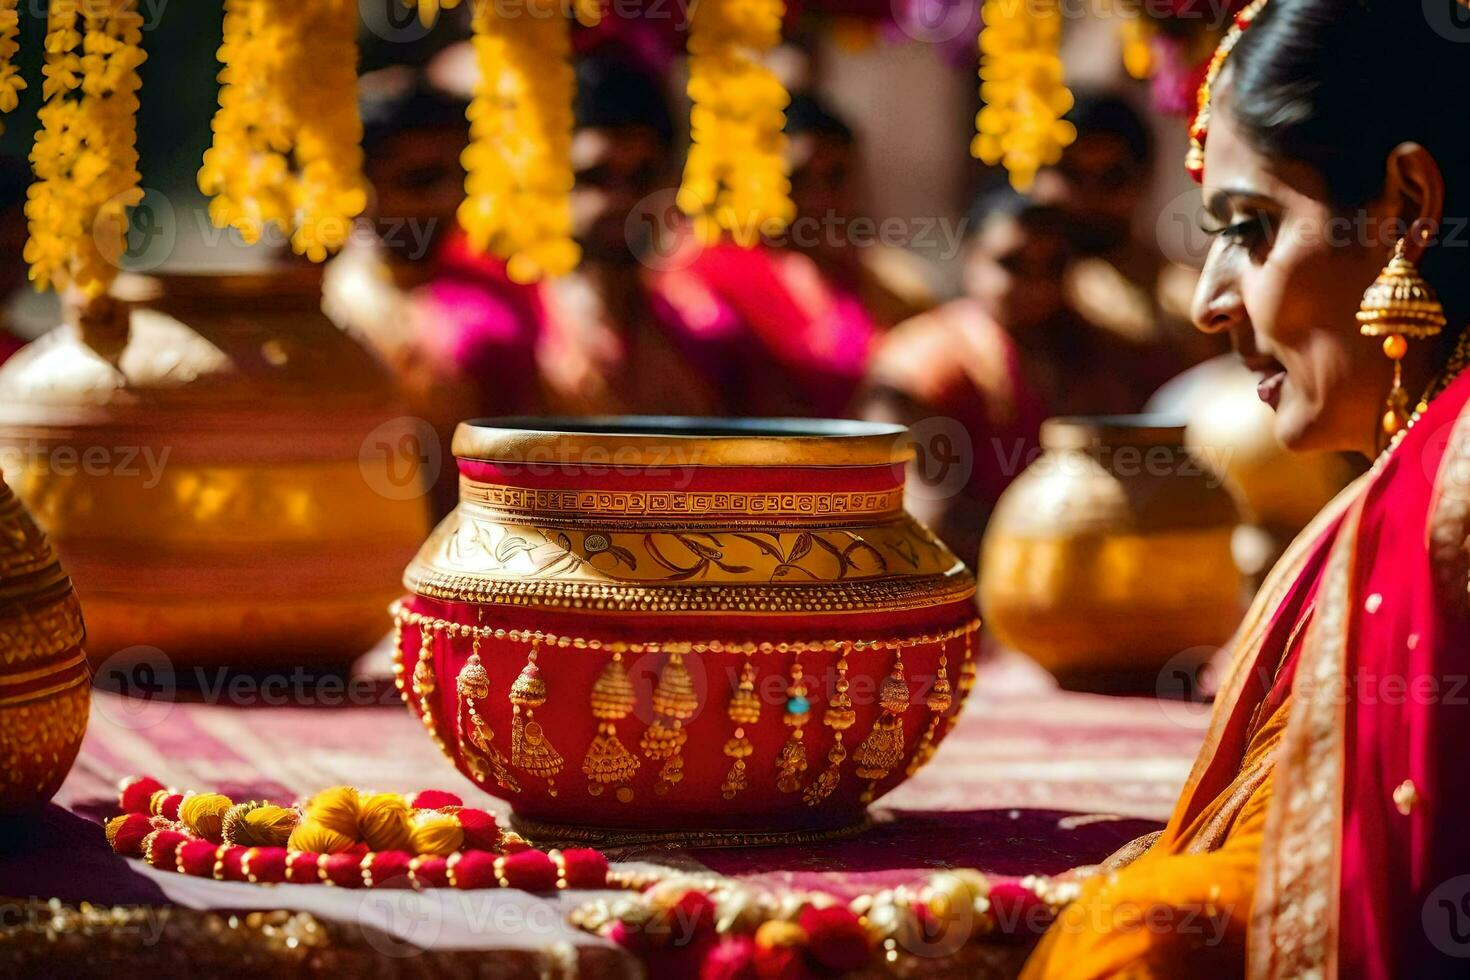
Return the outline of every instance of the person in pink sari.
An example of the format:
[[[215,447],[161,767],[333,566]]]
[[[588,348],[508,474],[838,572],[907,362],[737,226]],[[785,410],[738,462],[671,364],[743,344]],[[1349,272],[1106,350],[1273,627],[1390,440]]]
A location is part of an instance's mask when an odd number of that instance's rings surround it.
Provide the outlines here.
[[[1270,0],[1247,7],[1248,24],[1212,89],[1201,161],[1207,222],[1216,236],[1194,302],[1198,327],[1227,336],[1260,380],[1259,395],[1275,412],[1275,433],[1290,450],[1352,450],[1375,460],[1306,530],[1272,572],[1235,640],[1205,743],[1166,829],[1125,849],[1099,869],[1080,870],[1077,894],[1027,963],[1025,980],[1116,977],[1432,978],[1465,976],[1470,957],[1470,841],[1464,760],[1470,729],[1470,419],[1470,254],[1461,235],[1470,214],[1470,131],[1445,103],[1470,77],[1467,27],[1390,0]],[[1415,291],[1403,262],[1413,263],[1439,297]],[[1374,288],[1379,276],[1399,277],[1397,290]]]
[[[860,249],[848,238],[853,210],[853,133],[811,96],[797,96],[786,120],[790,145],[792,197],[798,215],[777,239],[748,248],[727,241],[703,247],[688,241],[683,255],[676,255],[661,278],[661,289],[702,295],[722,311],[734,334],[733,357],[723,378],[725,403],[732,414],[752,416],[842,417],[849,412],[880,329],[865,303]]]

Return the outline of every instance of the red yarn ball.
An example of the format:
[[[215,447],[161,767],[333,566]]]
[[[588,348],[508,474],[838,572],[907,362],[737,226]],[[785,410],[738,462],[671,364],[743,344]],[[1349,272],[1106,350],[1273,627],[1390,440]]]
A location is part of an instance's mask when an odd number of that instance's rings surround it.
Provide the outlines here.
[[[717,911],[715,901],[701,891],[691,890],[685,892],[664,915],[670,929],[669,935],[677,940],[687,941],[690,936],[714,933]]]
[[[125,856],[141,856],[143,840],[146,836],[154,831],[151,820],[147,815],[140,813],[128,813],[122,820],[113,839],[112,845],[115,852]]]
[[[319,864],[326,881],[339,886],[349,888],[358,888],[364,886],[361,868],[362,856],[349,851],[323,856]]]
[[[428,789],[415,794],[409,801],[409,807],[417,809],[438,809],[449,806],[463,806],[463,801],[459,796],[447,791],[432,789]]]
[[[699,980],[760,980],[756,969],[756,946],[753,939],[747,936],[731,936],[723,940],[707,954],[700,970]]]
[[[1048,905],[1033,891],[1015,880],[993,882],[989,892],[989,900],[997,934],[1004,937],[1028,941],[1044,932],[1054,918],[1054,914]]]
[[[496,856],[484,851],[468,851],[459,853],[452,867],[453,881],[455,887],[466,890],[496,887],[498,883],[495,871]]]
[[[250,876],[255,882],[272,884],[284,882],[286,878],[286,864],[287,852],[285,848],[277,847],[257,847],[253,848],[248,861]]]
[[[558,875],[557,866],[545,851],[531,849],[504,856],[502,864],[502,874],[510,887],[532,892],[554,891],[557,887]]]
[[[814,974],[805,957],[801,948],[793,946],[776,946],[767,948],[755,945],[755,974],[762,980],[810,980]]]
[[[320,862],[323,855],[313,852],[293,851],[288,853],[286,864],[286,881],[294,883],[320,883]]]
[[[205,840],[191,839],[180,845],[176,852],[176,867],[184,873],[196,877],[209,878],[213,876],[217,845]]]
[[[166,870],[176,870],[176,849],[189,838],[184,834],[170,830],[157,830],[144,845],[145,857],[152,866]]]
[[[409,866],[413,856],[404,851],[382,851],[373,855],[369,864],[369,874],[374,888],[408,888],[412,886],[409,877]]]
[[[822,967],[839,972],[855,971],[866,967],[870,963],[871,953],[867,932],[855,914],[842,905],[822,908],[808,907],[800,913],[798,924],[808,935],[807,953],[810,959]]]
[[[184,795],[180,793],[174,793],[163,798],[159,807],[159,815],[170,821],[178,821],[180,805],[184,799]]]
[[[464,845],[466,849],[497,850],[500,842],[500,831],[494,816],[483,810],[468,808],[458,810],[456,815],[464,832]]]
[[[244,868],[244,857],[249,848],[242,846],[229,846],[221,853],[219,861],[223,880],[230,881],[248,881]]]
[[[638,953],[644,952],[648,946],[645,932],[635,929],[622,920],[615,920],[608,928],[604,937],[619,947]]]
[[[609,866],[605,855],[595,849],[570,849],[562,852],[561,856],[566,884],[568,888],[600,888],[606,885]]]
[[[157,780],[148,776],[138,776],[123,781],[119,788],[119,806],[124,813],[135,813],[148,814],[150,801],[153,794],[166,788]]]
[[[411,873],[412,881],[415,888],[448,887],[447,858],[435,855],[426,855],[417,858]]]

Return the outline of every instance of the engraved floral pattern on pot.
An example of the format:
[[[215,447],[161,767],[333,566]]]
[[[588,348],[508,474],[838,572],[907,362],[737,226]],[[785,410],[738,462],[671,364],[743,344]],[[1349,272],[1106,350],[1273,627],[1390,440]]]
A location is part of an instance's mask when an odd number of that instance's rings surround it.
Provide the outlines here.
[[[583,530],[494,521],[479,515],[452,518],[429,540],[435,568],[498,577],[595,581],[667,582],[703,581],[741,583],[823,582],[885,578],[899,571],[941,575],[952,570],[953,561],[923,527],[908,519],[857,529],[728,532]]]

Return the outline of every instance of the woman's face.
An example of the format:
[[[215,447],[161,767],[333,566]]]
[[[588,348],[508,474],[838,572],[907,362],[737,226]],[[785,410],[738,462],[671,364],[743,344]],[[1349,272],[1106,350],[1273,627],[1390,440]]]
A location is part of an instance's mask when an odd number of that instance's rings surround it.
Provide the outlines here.
[[[1229,109],[1228,91],[1221,92],[1212,117],[1206,146],[1204,200],[1208,228],[1215,236],[1194,298],[1193,316],[1198,327],[1207,332],[1227,331],[1247,367],[1259,375],[1258,396],[1275,410],[1275,433],[1284,446],[1296,450],[1345,450],[1371,453],[1375,448],[1383,404],[1391,383],[1391,366],[1378,341],[1360,336],[1355,318],[1363,294],[1390,256],[1395,222],[1375,204],[1348,216],[1330,207],[1322,178],[1306,165],[1269,159],[1247,144]]]

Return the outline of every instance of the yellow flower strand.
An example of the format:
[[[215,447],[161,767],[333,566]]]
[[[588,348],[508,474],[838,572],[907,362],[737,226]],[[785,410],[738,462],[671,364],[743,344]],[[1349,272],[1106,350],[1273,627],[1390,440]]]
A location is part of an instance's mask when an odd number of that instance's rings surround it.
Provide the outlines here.
[[[367,197],[362,173],[361,126],[356,103],[356,5],[350,0],[226,0],[222,43],[219,105],[212,123],[214,137],[197,177],[201,191],[211,196],[210,217],[217,226],[235,228],[247,243],[257,242],[270,225],[291,236],[292,250],[320,262],[347,241],[353,218],[365,208]]]
[[[127,210],[142,200],[135,139],[140,80],[136,70],[147,57],[140,47],[142,22],[134,0],[50,0],[43,70],[43,103],[31,159],[36,180],[29,189],[26,210],[31,234],[23,252],[36,288],[75,289],[86,302],[96,302],[106,294],[126,244]]]
[[[1155,68],[1153,43],[1158,34],[1158,27],[1155,20],[1141,11],[1121,12],[1120,37],[1122,45],[1122,58],[1125,69],[1131,78],[1138,80],[1146,80],[1152,77]]]
[[[989,165],[1004,164],[1015,188],[1029,190],[1039,169],[1057,163],[1064,148],[1076,138],[1076,129],[1062,118],[1072,108],[1073,97],[1063,82],[1063,68],[1059,52],[1062,20],[1057,0],[985,0],[982,9],[983,27],[979,36],[981,96],[984,106],[977,115],[977,133],[971,144],[971,153]]]
[[[571,236],[570,194],[574,180],[570,162],[575,78],[570,63],[570,24],[556,0],[529,0],[512,16],[498,16],[495,0],[473,0],[473,43],[479,73],[468,114],[471,141],[463,156],[466,172],[466,197],[457,214],[473,248],[506,258],[509,278],[524,283],[566,273],[576,266],[581,253]]]
[[[790,99],[778,79],[759,59],[780,42],[784,0],[702,0],[694,9],[688,46],[691,143],[677,200],[680,208],[695,220],[696,229],[705,241],[715,240],[723,228],[739,245],[754,245],[762,233],[780,232],[794,216],[785,156],[784,111]]]
[[[12,112],[18,105],[20,91],[26,88],[26,84],[14,63],[14,59],[19,49],[19,29],[18,0],[0,0],[0,113]],[[4,131],[0,125],[0,132]]]
[[[287,0],[306,8],[302,36],[307,41],[293,49],[299,59],[290,71],[295,98],[293,109],[297,117],[296,158],[299,174],[294,184],[297,227],[292,239],[293,250],[318,263],[345,244],[351,232],[353,220],[367,205],[367,187],[363,173],[362,130],[357,101],[357,5],[355,0]]]

